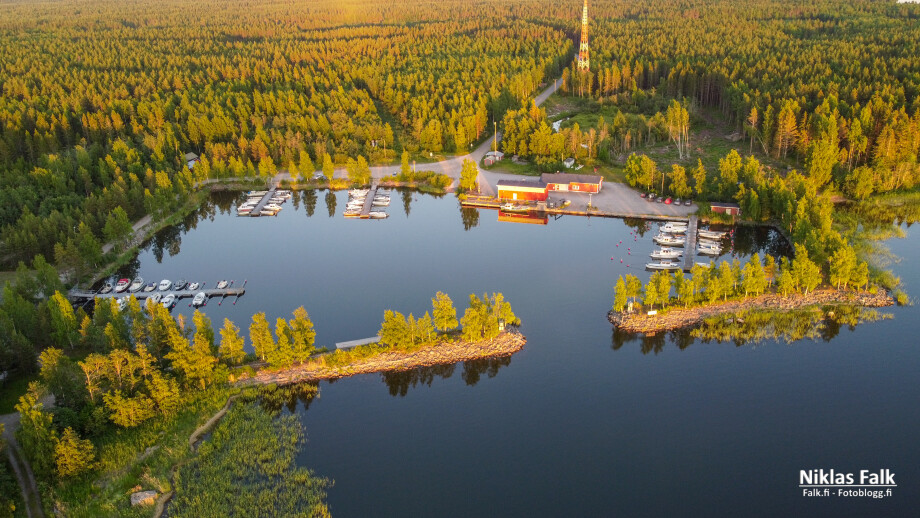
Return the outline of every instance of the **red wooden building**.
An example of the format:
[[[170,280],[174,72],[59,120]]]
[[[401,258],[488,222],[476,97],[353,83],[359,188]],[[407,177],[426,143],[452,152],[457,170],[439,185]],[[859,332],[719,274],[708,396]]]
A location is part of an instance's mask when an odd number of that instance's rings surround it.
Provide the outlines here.
[[[517,180],[500,180],[497,182],[498,198],[505,200],[538,201],[545,201],[547,198],[547,187],[541,182]]]
[[[739,205],[735,203],[730,203],[712,202],[711,205],[711,209],[713,213],[720,213],[729,215],[734,216],[738,216],[742,213]]]
[[[541,182],[546,184],[547,191],[563,191],[593,193],[597,193],[601,190],[603,177],[595,175],[572,174],[564,173],[545,173],[541,175]]]

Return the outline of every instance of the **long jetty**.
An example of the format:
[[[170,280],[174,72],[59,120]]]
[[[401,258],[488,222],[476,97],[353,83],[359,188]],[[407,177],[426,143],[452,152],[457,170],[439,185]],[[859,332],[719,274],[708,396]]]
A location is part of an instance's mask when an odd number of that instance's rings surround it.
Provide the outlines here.
[[[689,272],[694,265],[694,259],[696,255],[697,232],[698,228],[698,218],[695,214],[690,217],[688,228],[685,239],[685,244],[683,260],[684,260],[683,270]]]
[[[262,198],[254,209],[248,214],[252,217],[257,217],[261,216],[261,212],[268,203],[268,202],[275,194],[277,187],[273,185]]]
[[[75,289],[68,292],[68,296],[72,301],[81,300],[90,300],[96,298],[104,299],[125,297],[132,296],[139,300],[144,300],[156,294],[163,296],[170,294],[174,295],[177,299],[192,298],[200,292],[204,292],[208,299],[216,297],[221,297],[221,299],[228,297],[239,297],[245,294],[245,290],[244,286],[236,287],[229,286],[226,288],[220,289],[216,288],[193,290],[195,291],[183,290],[177,291],[173,290],[163,291],[156,290],[148,292],[141,291],[135,292],[128,292],[128,291],[117,293],[113,291],[108,293],[103,294],[90,290],[85,290]]]
[[[367,195],[365,199],[365,202],[359,217],[363,219],[369,218],[369,214],[373,206],[374,197],[376,196],[377,187],[372,185],[369,190]]]

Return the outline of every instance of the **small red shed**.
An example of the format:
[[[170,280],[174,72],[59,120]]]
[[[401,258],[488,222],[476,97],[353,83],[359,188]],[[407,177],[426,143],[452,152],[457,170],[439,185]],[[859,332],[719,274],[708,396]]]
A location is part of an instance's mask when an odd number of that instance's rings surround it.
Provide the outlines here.
[[[711,202],[711,209],[713,213],[719,213],[728,215],[733,216],[740,216],[741,212],[740,206],[735,203]]]

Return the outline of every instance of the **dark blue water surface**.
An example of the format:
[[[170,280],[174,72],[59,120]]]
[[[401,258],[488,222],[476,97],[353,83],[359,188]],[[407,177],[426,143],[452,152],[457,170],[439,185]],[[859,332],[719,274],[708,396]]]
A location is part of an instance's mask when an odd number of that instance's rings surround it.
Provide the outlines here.
[[[320,385],[320,397],[298,411],[309,437],[300,461],[334,482],[327,499],[336,517],[397,516],[915,516],[920,506],[920,449],[917,445],[920,357],[918,308],[890,308],[895,319],[844,329],[831,341],[765,342],[754,345],[695,343],[681,350],[669,336],[658,349],[635,339],[615,347],[611,326],[606,320],[617,275],[633,273],[645,279],[653,229],[636,238],[636,224],[614,219],[564,217],[545,226],[499,222],[493,210],[463,216],[455,199],[408,193],[410,214],[396,192],[386,221],[344,220],[345,193],[336,194],[337,214],[329,218],[324,192],[318,192],[311,217],[307,201],[290,204],[276,218],[238,218],[229,211],[235,198],[225,194],[185,226],[160,234],[124,275],[138,273],[149,281],[182,277],[192,280],[247,279],[247,293],[236,305],[212,303],[205,309],[217,328],[227,316],[245,331],[254,312],[265,311],[271,322],[303,304],[316,325],[318,346],[376,335],[385,308],[422,315],[436,290],[448,292],[462,313],[470,293],[502,291],[520,319],[528,345],[509,360],[478,362],[398,374],[361,376]],[[821,468],[845,472],[887,468],[895,472],[898,486],[890,499],[802,497],[798,471]],[[745,231],[737,239],[744,252],[785,249],[773,233]],[[894,266],[909,293],[920,293],[917,266],[908,261]],[[916,258],[918,245],[908,237],[889,244],[900,257]],[[189,314],[187,304],[174,310]]]

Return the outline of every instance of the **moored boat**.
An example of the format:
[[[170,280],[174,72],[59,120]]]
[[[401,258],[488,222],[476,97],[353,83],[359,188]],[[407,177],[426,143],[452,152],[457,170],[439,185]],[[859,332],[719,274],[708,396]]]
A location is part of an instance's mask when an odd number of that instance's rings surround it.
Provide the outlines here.
[[[160,281],[159,286],[159,290],[161,291],[165,291],[169,290],[172,285],[171,281],[167,279],[164,279]]]
[[[201,286],[201,284],[197,282],[193,282],[188,285],[188,289],[189,291],[193,291],[198,290]]]
[[[126,297],[121,297],[116,299],[116,302],[119,310],[124,310],[126,307],[128,302],[128,298]]]
[[[681,268],[681,263],[675,262],[669,260],[665,260],[660,262],[647,263],[645,267],[649,269],[664,270],[673,270]]]
[[[205,292],[198,292],[193,299],[192,304],[193,306],[198,307],[204,305],[207,298]]]
[[[177,291],[180,291],[184,289],[188,284],[184,279],[180,279],[173,283],[173,289]]]
[[[156,282],[153,282],[146,284],[143,289],[144,292],[150,292],[155,290],[157,286]]]
[[[388,217],[388,215],[386,212],[378,211],[370,211],[368,215],[370,218],[375,219],[384,219]]]
[[[110,283],[105,283],[98,293],[102,294],[106,294],[111,292],[114,288],[114,286]]]
[[[704,230],[698,230],[698,235],[702,238],[706,238],[719,240],[723,238],[727,235],[727,232]]]
[[[506,212],[510,212],[525,213],[530,211],[529,207],[519,205],[512,203],[505,203],[500,206],[500,210]]]
[[[224,289],[228,287],[229,286],[229,282],[226,280],[222,280],[217,283],[217,289]]]
[[[160,303],[162,299],[162,294],[158,293],[153,293],[153,294],[149,296],[146,300],[145,304],[149,306],[151,305]]]
[[[660,245],[681,246],[685,245],[685,238],[681,237],[678,237],[666,234],[660,234],[653,238],[654,242]]]
[[[177,298],[175,294],[169,293],[163,297],[160,303],[164,308],[170,309],[176,301]]]
[[[143,288],[144,284],[144,278],[138,277],[131,283],[128,289],[129,292],[136,292]]]
[[[689,228],[685,225],[681,226],[673,225],[669,223],[660,228],[661,233],[662,232],[680,234],[686,233]]]
[[[671,259],[679,257],[683,255],[683,251],[681,250],[670,248],[664,247],[654,251],[649,255],[655,259]]]
[[[265,216],[275,216],[279,211],[280,210],[266,209],[262,209],[264,210],[260,211],[260,215]]]
[[[115,292],[120,293],[125,291],[131,283],[130,279],[122,278],[117,283],[115,287]]]
[[[701,254],[708,255],[721,255],[722,251],[721,247],[699,246],[697,251]]]

